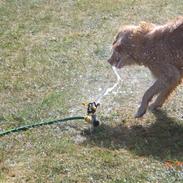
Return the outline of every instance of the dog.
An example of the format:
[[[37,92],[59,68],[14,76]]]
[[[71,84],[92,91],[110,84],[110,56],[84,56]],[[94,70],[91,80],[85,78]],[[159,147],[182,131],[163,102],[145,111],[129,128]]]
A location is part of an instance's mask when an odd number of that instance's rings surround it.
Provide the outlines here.
[[[142,117],[146,112],[148,107],[151,110],[155,110],[159,108],[163,105],[165,101],[175,88],[180,84],[183,77],[183,18],[182,16],[163,25],[156,25],[151,23],[143,22],[136,26],[134,25],[123,26],[119,31],[112,45],[112,54],[108,61],[111,65],[117,68],[122,68],[128,65],[142,65],[148,68],[156,79],[153,85],[144,93],[141,104],[135,116],[137,118]],[[155,95],[157,97],[154,102],[150,106],[149,103]]]

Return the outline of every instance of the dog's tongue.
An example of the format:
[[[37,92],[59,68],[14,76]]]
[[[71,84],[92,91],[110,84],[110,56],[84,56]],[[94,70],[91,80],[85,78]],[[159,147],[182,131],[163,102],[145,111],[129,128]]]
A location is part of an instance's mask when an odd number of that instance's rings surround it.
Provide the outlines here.
[[[117,78],[116,84],[115,82],[113,86],[106,89],[101,96],[100,95],[96,101],[96,103],[101,103],[101,99],[108,94],[108,93],[113,91],[117,86],[121,80],[121,77],[119,75],[115,66],[112,67],[112,68]]]

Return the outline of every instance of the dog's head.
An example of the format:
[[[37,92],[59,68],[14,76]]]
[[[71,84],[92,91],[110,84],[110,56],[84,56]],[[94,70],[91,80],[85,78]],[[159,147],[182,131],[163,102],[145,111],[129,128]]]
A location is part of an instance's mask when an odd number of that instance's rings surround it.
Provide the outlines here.
[[[140,47],[142,47],[142,44],[146,34],[147,33],[149,32],[153,25],[143,22],[138,26],[126,26],[121,29],[118,33],[112,45],[112,54],[108,61],[111,65],[117,67],[117,68],[121,68],[124,66],[129,65],[136,64],[138,63],[139,55],[140,55],[139,52],[141,51]]]

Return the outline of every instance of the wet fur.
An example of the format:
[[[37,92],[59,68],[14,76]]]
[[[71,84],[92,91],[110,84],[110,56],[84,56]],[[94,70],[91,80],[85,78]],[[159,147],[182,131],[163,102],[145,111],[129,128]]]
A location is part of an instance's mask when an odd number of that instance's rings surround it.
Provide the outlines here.
[[[113,43],[113,52],[111,57],[108,61],[111,65],[115,65],[116,67],[121,68],[127,65],[143,65],[148,68],[149,68],[153,75],[155,76],[156,80],[152,86],[146,91],[144,95],[140,106],[136,115],[136,117],[140,117],[144,115],[152,98],[157,95],[157,97],[153,104],[148,107],[152,110],[156,109],[162,106],[167,98],[172,92],[180,83],[183,76],[183,17],[178,17],[178,18],[164,25],[156,25],[149,23],[143,22],[137,26],[125,26],[120,29]]]

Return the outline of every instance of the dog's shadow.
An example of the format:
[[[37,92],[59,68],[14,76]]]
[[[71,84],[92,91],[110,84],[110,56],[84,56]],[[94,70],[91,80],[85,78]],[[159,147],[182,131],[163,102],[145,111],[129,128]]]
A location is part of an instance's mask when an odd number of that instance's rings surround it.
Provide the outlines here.
[[[177,159],[175,160],[183,161],[183,121],[175,121],[175,119],[168,117],[165,111],[160,110],[155,112],[154,113],[156,119],[154,123],[148,126],[137,125],[129,126],[129,127],[123,124],[113,127],[107,124],[103,124],[99,127],[92,133],[83,133],[87,138],[84,144],[89,144],[96,146],[103,147],[111,149],[118,149],[123,148],[127,149],[140,156],[151,156],[156,159],[163,160],[172,160]]]

